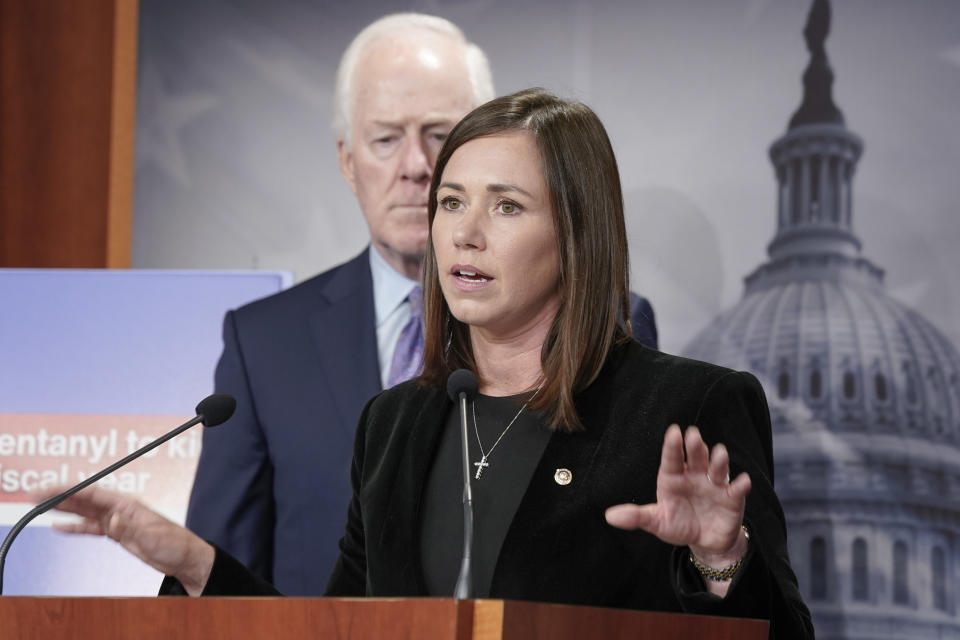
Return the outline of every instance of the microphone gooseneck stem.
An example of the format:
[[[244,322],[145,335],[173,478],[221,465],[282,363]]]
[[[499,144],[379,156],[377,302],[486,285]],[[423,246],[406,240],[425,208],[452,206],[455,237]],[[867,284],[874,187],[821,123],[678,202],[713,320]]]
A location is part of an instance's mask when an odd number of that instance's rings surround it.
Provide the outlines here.
[[[44,501],[32,509],[11,528],[0,547],[0,596],[3,592],[3,575],[6,555],[13,541],[22,529],[35,518],[54,507],[71,496],[116,470],[178,435],[184,431],[204,420],[204,416],[198,415],[192,419],[168,433],[154,440],[150,443],[65,491]]]
[[[471,559],[473,532],[473,516],[468,439],[467,418],[467,396],[466,392],[460,392],[459,397],[462,447],[462,463],[464,480],[463,499],[464,523],[464,547],[460,571],[455,588],[454,597],[458,599],[466,599],[470,597],[471,585]]]

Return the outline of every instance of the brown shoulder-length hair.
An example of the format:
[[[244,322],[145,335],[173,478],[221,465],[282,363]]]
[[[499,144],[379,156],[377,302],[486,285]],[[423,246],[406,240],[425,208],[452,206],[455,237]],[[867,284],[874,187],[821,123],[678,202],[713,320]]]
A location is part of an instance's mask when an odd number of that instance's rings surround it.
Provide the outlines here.
[[[542,388],[529,408],[543,412],[552,429],[573,430],[582,427],[573,398],[597,377],[613,344],[629,338],[629,267],[621,188],[615,156],[603,125],[594,112],[582,103],[566,101],[536,87],[492,100],[473,110],[451,130],[438,156],[430,188],[428,206],[431,235],[426,248],[424,266],[424,296],[425,342],[423,383],[443,388],[450,373],[462,367],[477,372],[468,326],[453,317],[441,291],[431,230],[437,207],[436,193],[447,163],[458,147],[475,138],[515,131],[529,131],[534,136],[542,161],[552,209],[559,257],[561,304],[541,350]]]

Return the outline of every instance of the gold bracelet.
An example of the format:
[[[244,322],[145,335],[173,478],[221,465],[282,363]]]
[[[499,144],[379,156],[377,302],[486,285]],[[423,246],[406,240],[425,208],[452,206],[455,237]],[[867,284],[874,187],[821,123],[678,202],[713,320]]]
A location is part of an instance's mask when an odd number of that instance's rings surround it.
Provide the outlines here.
[[[689,560],[705,580],[706,579],[717,582],[729,582],[735,576],[742,566],[747,554],[745,552],[738,560],[724,568],[716,569],[708,566],[699,561],[691,551],[689,554]],[[743,531],[749,547],[749,532],[745,525],[740,525]]]

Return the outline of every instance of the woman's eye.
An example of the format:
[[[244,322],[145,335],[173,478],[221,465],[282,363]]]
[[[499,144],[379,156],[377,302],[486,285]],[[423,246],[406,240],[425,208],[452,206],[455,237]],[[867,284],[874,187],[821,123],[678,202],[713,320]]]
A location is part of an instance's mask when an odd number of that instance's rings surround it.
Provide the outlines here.
[[[457,210],[461,207],[461,203],[459,199],[452,197],[448,197],[441,200],[441,206],[445,209],[451,211]]]
[[[508,201],[501,201],[498,205],[498,211],[503,214],[512,215],[518,213],[520,209],[519,205],[515,203]]]

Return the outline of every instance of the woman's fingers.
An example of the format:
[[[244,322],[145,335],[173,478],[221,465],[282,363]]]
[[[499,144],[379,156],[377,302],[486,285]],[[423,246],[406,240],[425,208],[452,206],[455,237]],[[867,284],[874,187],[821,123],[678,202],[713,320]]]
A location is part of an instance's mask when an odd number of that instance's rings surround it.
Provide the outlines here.
[[[85,518],[99,518],[117,505],[124,499],[118,495],[95,486],[91,486],[72,495],[56,505],[53,509],[79,515]],[[30,499],[36,503],[40,503],[61,493],[70,487],[61,486],[44,491],[30,494]]]
[[[84,520],[79,522],[63,523],[53,523],[52,528],[63,533],[97,535],[105,535],[105,531],[98,521]]]
[[[731,496],[739,500],[745,500],[752,487],[752,483],[750,477],[746,472],[742,472],[730,483],[729,492]]]
[[[698,428],[694,426],[690,426],[684,435],[684,442],[686,449],[686,470],[690,473],[695,475],[700,473],[704,474],[711,485],[724,488],[730,483],[729,454],[724,444],[718,443],[709,451]]]
[[[698,428],[694,426],[687,427],[685,435],[685,443],[687,458],[687,468],[690,473],[707,473],[709,455],[707,447],[702,438]]]
[[[741,473],[731,483],[730,476],[730,455],[724,444],[717,444],[710,451],[697,427],[691,425],[684,433],[677,424],[669,426],[664,436],[660,469],[657,481],[657,503],[643,505],[621,504],[608,508],[604,514],[609,525],[628,530],[642,529],[669,544],[701,547],[709,551],[728,550],[739,534],[746,498],[752,486],[747,473]]]
[[[723,444],[716,444],[711,453],[707,470],[707,475],[708,479],[712,485],[720,487],[726,486],[729,481],[729,455],[726,448]]]
[[[215,551],[212,547],[194,534],[150,509],[133,497],[94,487],[89,487],[64,500],[55,508],[82,516],[82,521],[67,523],[54,523],[53,528],[66,533],[104,535],[118,542],[128,551],[160,572],[177,577],[190,595],[200,595],[207,581],[214,561]],[[31,495],[34,500],[43,501],[67,489],[62,487]]]
[[[128,523],[119,511],[113,511],[110,515],[109,519],[106,525],[106,533],[110,538],[119,542],[124,541],[128,528]]]
[[[131,497],[92,486],[72,495],[54,507],[56,510],[76,514],[84,519],[78,522],[53,524],[56,530],[67,533],[105,535],[119,542],[134,524],[130,521],[147,508]],[[62,487],[31,494],[31,499],[40,502],[57,495],[67,488]]]
[[[642,529],[656,535],[657,509],[657,504],[638,505],[629,503],[612,506],[605,511],[606,520],[611,525],[623,529],[629,530]]]
[[[660,467],[660,472],[671,474],[676,474],[683,473],[684,465],[683,437],[680,428],[677,424],[673,424],[668,427],[664,437]]]

